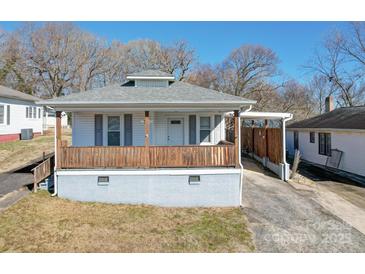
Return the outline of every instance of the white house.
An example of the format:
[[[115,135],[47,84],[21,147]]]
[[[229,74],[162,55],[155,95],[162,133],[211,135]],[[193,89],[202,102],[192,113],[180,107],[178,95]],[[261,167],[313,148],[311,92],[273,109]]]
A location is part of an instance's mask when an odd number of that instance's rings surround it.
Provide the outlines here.
[[[49,107],[44,107],[43,124],[43,129],[46,130],[50,128],[55,128],[56,122],[56,111]],[[68,116],[66,112],[62,112],[61,115],[61,125],[64,129],[65,128],[69,127],[68,120]]]
[[[173,75],[161,71],[149,70],[129,75],[126,83],[92,90],[40,102],[40,105],[53,107],[56,111],[56,143],[55,192],[58,196],[76,200],[137,204],[142,203],[166,206],[238,206],[241,201],[241,167],[239,145],[239,111],[256,102],[175,80]],[[68,146],[62,139],[61,130],[61,111],[72,112],[72,146]],[[225,141],[225,113],[234,111],[235,131],[235,140],[234,144]]]
[[[301,158],[307,161],[321,165],[339,169],[348,172],[363,176],[365,176],[365,106],[340,108],[332,110],[333,106],[332,99],[328,97],[326,101],[327,105],[326,108],[327,112],[318,116],[291,124],[287,129],[287,147],[289,154],[293,155],[296,148],[301,152]]]
[[[43,132],[43,108],[37,105],[36,102],[40,99],[38,98],[0,85],[0,142],[16,140],[20,139],[22,129],[32,129],[34,135],[41,135]]]

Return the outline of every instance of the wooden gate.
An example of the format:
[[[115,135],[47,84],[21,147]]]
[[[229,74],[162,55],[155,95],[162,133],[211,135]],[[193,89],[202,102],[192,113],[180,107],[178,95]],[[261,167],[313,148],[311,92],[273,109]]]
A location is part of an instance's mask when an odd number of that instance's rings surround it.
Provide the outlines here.
[[[282,129],[278,128],[264,128],[246,127],[242,127],[241,134],[241,145],[242,149],[249,153],[253,153],[261,158],[266,157],[273,163],[277,164],[281,163],[282,159]]]

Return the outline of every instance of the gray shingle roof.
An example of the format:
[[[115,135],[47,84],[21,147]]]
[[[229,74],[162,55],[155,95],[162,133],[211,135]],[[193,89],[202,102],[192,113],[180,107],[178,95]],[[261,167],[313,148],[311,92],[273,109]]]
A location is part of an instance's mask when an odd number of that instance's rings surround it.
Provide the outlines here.
[[[20,100],[33,102],[40,101],[40,98],[24,93],[7,87],[3,86],[0,85],[0,97],[8,98],[12,99],[16,99]]]
[[[143,70],[145,71],[141,71],[133,73],[127,75],[128,77],[132,76],[132,77],[136,76],[141,77],[141,76],[154,77],[175,77],[172,74],[158,70]]]
[[[290,124],[287,128],[313,128],[336,129],[365,129],[365,106],[360,106],[356,107],[349,107],[339,108],[327,113],[322,114],[314,117]]]
[[[80,93],[74,93],[70,95],[44,101],[40,102],[40,104],[52,106],[61,105],[67,105],[88,104],[92,105],[103,104],[147,104],[145,105],[157,104],[216,104],[218,108],[219,104],[237,105],[254,104],[255,101],[223,93],[213,90],[193,85],[183,82],[175,82],[167,87],[156,87],[152,88],[142,87],[133,87],[117,85],[109,86]]]

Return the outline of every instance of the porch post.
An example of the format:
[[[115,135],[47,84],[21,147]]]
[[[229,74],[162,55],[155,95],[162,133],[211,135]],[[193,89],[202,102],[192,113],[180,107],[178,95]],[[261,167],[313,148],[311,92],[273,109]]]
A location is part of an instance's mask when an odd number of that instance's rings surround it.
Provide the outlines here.
[[[56,117],[55,136],[55,158],[55,166],[56,168],[60,168],[61,166],[61,157],[60,152],[62,135],[61,128],[61,111],[56,111]]]
[[[146,155],[146,165],[147,169],[150,165],[149,150],[150,141],[149,143],[150,127],[150,113],[149,111],[145,111],[144,123],[145,137],[145,141],[144,143]]]
[[[240,163],[239,154],[240,156],[239,149],[239,129],[239,125],[240,127],[238,120],[239,111],[237,110],[235,110],[234,113],[234,144],[235,148],[236,168],[240,168]]]

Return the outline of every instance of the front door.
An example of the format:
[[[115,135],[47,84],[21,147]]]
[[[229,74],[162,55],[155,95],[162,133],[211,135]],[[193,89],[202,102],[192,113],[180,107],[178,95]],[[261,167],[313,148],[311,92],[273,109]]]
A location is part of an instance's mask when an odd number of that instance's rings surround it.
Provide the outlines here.
[[[184,143],[184,134],[183,119],[181,118],[169,118],[168,121],[168,132],[167,141],[168,145],[183,145]]]

